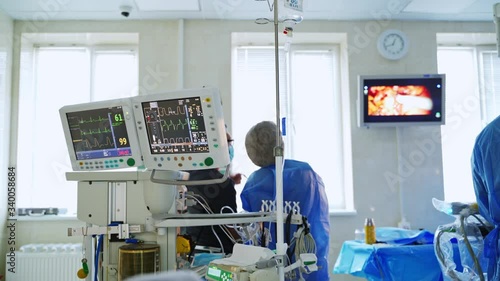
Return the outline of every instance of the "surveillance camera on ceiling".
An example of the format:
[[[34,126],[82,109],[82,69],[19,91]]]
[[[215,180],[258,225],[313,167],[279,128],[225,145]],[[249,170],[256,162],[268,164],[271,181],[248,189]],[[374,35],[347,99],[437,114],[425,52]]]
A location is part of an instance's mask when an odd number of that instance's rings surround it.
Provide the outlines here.
[[[125,17],[129,17],[130,14],[132,10],[132,7],[127,5],[124,5],[120,6],[120,11],[121,15]]]

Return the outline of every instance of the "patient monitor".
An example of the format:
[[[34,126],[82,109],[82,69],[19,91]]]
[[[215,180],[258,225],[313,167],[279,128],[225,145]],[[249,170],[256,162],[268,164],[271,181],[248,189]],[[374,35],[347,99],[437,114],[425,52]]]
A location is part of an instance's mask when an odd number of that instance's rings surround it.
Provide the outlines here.
[[[222,107],[218,91],[214,88],[203,88],[192,90],[184,90],[139,96],[132,99],[132,104],[136,122],[136,126],[146,168],[150,170],[195,170],[225,167],[230,163]]]
[[[84,256],[90,264],[98,265],[95,272],[106,281],[120,281],[121,271],[133,266],[121,266],[121,247],[130,237],[160,246],[159,257],[162,271],[177,269],[176,239],[178,227],[258,222],[276,220],[269,214],[227,214],[223,215],[199,214],[195,217],[177,213],[176,199],[180,199],[179,188],[183,185],[208,184],[227,178],[193,181],[188,180],[188,171],[226,167],[230,161],[221,101],[218,90],[214,88],[190,89],[139,96],[134,98],[113,100],[66,106],[59,109],[73,170],[66,175],[68,180],[78,181],[78,218],[88,224],[84,227],[68,229],[68,236],[85,236],[85,246],[88,251]],[[102,258],[91,253],[96,235],[105,235],[108,239],[102,246]],[[115,171],[119,169],[136,167],[135,171]]]
[[[126,99],[112,100],[65,106],[59,110],[73,171],[92,171],[116,169],[135,167],[142,165],[142,159],[135,126],[133,113],[131,109],[130,100]]]

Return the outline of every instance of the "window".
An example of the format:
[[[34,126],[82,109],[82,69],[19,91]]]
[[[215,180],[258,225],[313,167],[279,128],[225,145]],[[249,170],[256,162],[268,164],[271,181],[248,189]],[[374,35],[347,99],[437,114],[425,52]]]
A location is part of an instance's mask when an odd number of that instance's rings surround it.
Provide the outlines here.
[[[486,47],[478,48],[480,81],[481,105],[481,117],[483,125],[485,125],[497,117],[500,113],[500,61],[497,50],[494,45],[488,48]]]
[[[345,124],[350,128],[348,113],[344,110],[349,107],[341,93],[340,80],[340,47],[336,45],[306,45],[294,44],[286,51],[280,48],[280,118],[286,118],[285,157],[308,162],[324,181],[329,201],[330,211],[353,210],[350,141],[350,132],[345,132]],[[234,46],[233,62],[232,119],[233,129],[232,134],[235,141],[235,157],[233,161],[233,170],[248,175],[258,168],[247,157],[244,144],[246,132],[258,122],[266,120],[276,122],[276,104],[274,47],[257,46]],[[236,188],[242,189],[244,183]]]
[[[453,201],[470,202],[475,201],[475,197],[472,179],[470,160],[475,139],[484,126],[500,114],[500,97],[498,93],[500,86],[500,64],[494,44],[489,47],[478,47],[474,46],[466,47],[438,47],[438,72],[446,74],[446,105],[447,109],[446,124],[442,128],[443,172],[445,197],[445,201]]]
[[[21,67],[19,103],[18,114],[19,118],[17,152],[18,188],[17,208],[66,208],[69,214],[76,214],[77,193],[76,182],[66,181],[65,173],[71,170],[59,113],[59,109],[65,105],[132,96],[136,94],[138,87],[138,75],[137,52],[135,46],[115,47],[66,47],[36,46],[21,55]]]

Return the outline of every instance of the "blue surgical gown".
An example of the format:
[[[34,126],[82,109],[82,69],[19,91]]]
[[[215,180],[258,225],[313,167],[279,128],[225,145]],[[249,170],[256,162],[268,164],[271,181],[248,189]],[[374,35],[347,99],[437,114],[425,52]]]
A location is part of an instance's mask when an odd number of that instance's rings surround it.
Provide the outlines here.
[[[473,150],[471,159],[473,182],[477,201],[480,213],[488,222],[495,226],[494,230],[489,233],[485,240],[484,248],[486,257],[488,258],[488,280],[500,280],[500,273],[498,269],[499,257],[498,237],[500,221],[500,116],[487,125],[477,137]]]
[[[320,176],[307,163],[293,160],[285,160],[283,171],[283,201],[290,201],[299,202],[300,210],[301,215],[305,216],[310,224],[311,232],[316,244],[316,255],[318,259],[318,271],[308,274],[304,274],[304,278],[309,281],[314,280],[322,281],[329,280],[328,269],[329,235],[329,211],[328,202],[323,182]],[[262,200],[275,201],[275,165],[265,167],[261,168],[250,175],[245,185],[241,194],[242,206],[244,210],[252,212],[257,212],[261,210],[261,206]],[[271,249],[275,249],[276,237],[275,231],[271,229],[272,241],[269,246]]]

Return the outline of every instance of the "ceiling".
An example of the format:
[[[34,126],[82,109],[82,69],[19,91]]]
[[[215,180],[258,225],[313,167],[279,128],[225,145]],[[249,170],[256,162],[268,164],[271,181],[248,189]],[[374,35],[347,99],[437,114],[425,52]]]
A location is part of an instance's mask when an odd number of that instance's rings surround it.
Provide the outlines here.
[[[274,0],[49,0],[45,1],[35,0],[0,0],[0,9],[14,19],[36,21],[59,20],[121,20],[125,19],[134,20],[159,19],[212,19],[235,20],[254,20],[258,18],[273,18],[273,13],[270,8]],[[493,5],[500,0],[356,0],[297,0],[303,2],[303,20],[420,20],[443,21],[493,21]],[[120,7],[124,5],[132,7],[129,18],[122,17]],[[287,13],[283,5],[277,5],[280,17]]]

